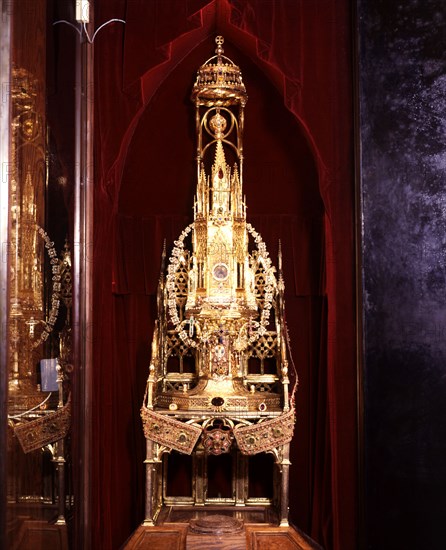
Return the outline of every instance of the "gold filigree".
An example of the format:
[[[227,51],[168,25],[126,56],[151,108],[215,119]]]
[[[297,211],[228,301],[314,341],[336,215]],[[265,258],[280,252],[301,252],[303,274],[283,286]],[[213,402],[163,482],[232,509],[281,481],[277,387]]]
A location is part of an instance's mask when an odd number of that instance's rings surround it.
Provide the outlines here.
[[[220,36],[216,38],[217,47],[215,51],[216,55],[204,63],[198,71],[197,78],[192,91],[192,99],[195,103],[212,106],[216,104],[221,105],[233,105],[241,102],[246,104],[247,98],[246,90],[243,83],[241,71],[230,59],[223,55],[224,51],[222,46],[224,41],[223,37]]]
[[[70,427],[71,419],[71,401],[69,401],[61,408],[53,412],[47,413],[36,419],[14,425],[14,432],[17,437],[24,452],[27,453],[37,450],[62,439],[66,436]]]
[[[234,438],[232,427],[224,420],[220,419],[214,419],[203,428],[202,439],[202,444],[205,452],[216,456],[230,452]]]
[[[251,455],[271,450],[290,442],[293,436],[295,419],[295,412],[292,410],[276,418],[270,420],[266,420],[252,426],[236,426],[234,430],[234,435],[238,446],[243,454]]]
[[[143,423],[145,437],[159,444],[186,454],[190,455],[201,434],[201,429],[150,410],[143,406],[141,410],[141,415]]]

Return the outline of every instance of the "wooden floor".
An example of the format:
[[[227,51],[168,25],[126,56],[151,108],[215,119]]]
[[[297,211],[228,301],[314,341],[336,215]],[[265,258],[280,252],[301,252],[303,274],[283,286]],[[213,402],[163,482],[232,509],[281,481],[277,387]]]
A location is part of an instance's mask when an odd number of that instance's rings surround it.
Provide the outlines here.
[[[140,526],[122,548],[122,550],[215,550],[324,550],[298,530],[292,527],[278,527],[275,523],[275,519],[268,508],[252,508],[248,509],[222,508],[215,509],[209,508],[197,511],[197,508],[179,507],[165,507],[161,512],[156,527]],[[194,533],[190,528],[189,522],[193,519],[217,513],[234,517],[243,520],[244,529],[238,533],[227,533],[223,535]]]
[[[46,521],[24,518],[18,531],[8,545],[11,550],[37,550],[48,549],[55,550],[69,550],[66,525],[51,524]]]

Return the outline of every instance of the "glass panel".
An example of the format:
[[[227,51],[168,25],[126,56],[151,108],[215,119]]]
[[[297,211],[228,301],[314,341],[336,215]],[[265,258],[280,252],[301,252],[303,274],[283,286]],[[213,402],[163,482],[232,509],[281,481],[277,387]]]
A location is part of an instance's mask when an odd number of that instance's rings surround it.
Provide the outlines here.
[[[71,482],[71,440],[70,433],[71,411],[72,338],[71,329],[72,289],[71,251],[73,247],[72,204],[74,173],[74,92],[76,31],[52,25],[58,19],[69,19],[71,15],[59,12],[68,8],[68,3],[51,0],[16,1],[7,3],[11,11],[11,72],[9,89],[10,117],[8,181],[9,185],[9,238],[8,242],[9,320],[7,359],[8,365],[7,492],[7,545],[16,548],[68,548],[67,522],[72,516],[73,500]]]

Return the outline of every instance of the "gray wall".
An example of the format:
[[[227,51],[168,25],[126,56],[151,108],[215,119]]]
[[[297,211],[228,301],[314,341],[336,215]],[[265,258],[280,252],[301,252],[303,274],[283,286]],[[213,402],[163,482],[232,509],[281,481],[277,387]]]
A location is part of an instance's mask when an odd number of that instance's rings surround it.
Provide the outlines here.
[[[446,546],[446,176],[446,5],[445,0],[358,0],[360,100],[361,193],[363,222],[364,363],[365,408],[366,548],[379,550],[416,549],[443,550]]]

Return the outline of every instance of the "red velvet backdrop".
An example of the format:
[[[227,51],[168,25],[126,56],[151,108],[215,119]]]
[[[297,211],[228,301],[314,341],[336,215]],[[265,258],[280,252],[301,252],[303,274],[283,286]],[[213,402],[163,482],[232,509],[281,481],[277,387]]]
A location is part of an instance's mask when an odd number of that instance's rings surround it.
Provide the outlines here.
[[[291,520],[330,550],[356,549],[356,370],[355,361],[352,128],[349,0],[286,1],[238,0],[202,0],[178,1],[112,0],[95,4],[96,27],[112,17],[126,19],[126,26],[116,23],[102,30],[95,42],[96,161],[94,257],[94,405],[92,421],[94,447],[92,469],[94,547],[117,549],[143,519],[144,443],[139,415],[150,353],[149,346],[155,311],[154,298],[162,241],[172,242],[190,218],[194,185],[194,111],[188,98],[197,67],[212,54],[215,34],[224,34],[227,54],[242,68],[249,98],[247,107],[245,143],[245,183],[250,219],[262,235],[274,258],[278,238],[282,238],[287,289],[287,315],[300,383],[297,426],[292,452]]]

